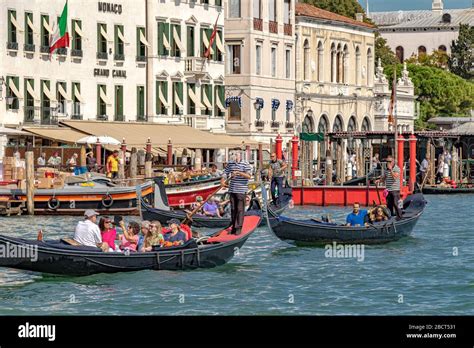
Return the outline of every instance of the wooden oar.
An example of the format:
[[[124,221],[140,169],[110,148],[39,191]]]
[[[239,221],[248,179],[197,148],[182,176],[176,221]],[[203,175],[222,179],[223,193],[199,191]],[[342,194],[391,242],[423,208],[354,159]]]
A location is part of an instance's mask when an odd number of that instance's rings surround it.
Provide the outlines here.
[[[375,185],[377,194],[379,200],[379,204],[382,205],[381,200],[380,194],[379,192],[378,185],[377,181],[375,181]]]
[[[188,214],[187,215],[185,219],[180,223],[182,224],[186,224],[192,221],[192,216],[193,216],[201,209],[203,205],[207,202],[224,187],[229,182],[230,178],[226,180],[224,184],[222,184],[199,205],[192,211]]]

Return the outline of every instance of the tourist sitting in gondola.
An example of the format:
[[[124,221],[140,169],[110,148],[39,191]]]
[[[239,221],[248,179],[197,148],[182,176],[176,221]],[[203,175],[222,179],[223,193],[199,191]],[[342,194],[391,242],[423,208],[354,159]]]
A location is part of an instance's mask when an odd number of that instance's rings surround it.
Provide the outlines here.
[[[154,221],[149,224],[149,228],[144,238],[143,243],[140,248],[139,251],[143,252],[147,252],[152,251],[154,246],[162,246],[165,241],[162,232],[162,224],[158,221]]]
[[[183,232],[180,225],[181,225],[180,221],[177,219],[172,219],[168,221],[169,227],[168,232],[163,235],[165,241],[164,246],[175,246],[184,244],[188,239],[188,237],[185,232]]]
[[[105,252],[109,251],[109,245],[102,240],[101,232],[98,225],[96,224],[98,213],[91,209],[89,209],[84,212],[85,219],[77,224],[75,231],[74,237],[74,241],[84,246],[97,247],[101,249]]]
[[[372,223],[378,222],[387,221],[389,218],[386,211],[385,210],[382,206],[377,206],[369,211],[368,216],[368,220]]]
[[[114,251],[116,250],[115,241],[117,237],[117,232],[113,225],[113,223],[110,217],[105,216],[100,219],[99,224],[99,228],[101,233],[102,239],[102,241],[107,243],[109,247],[109,251]]]
[[[202,211],[205,216],[216,217],[221,217],[219,210],[218,199],[214,197],[211,197],[203,206]]]
[[[365,218],[368,213],[366,209],[360,209],[360,204],[356,201],[353,205],[353,212],[348,215],[346,219],[346,226],[362,226],[366,225]]]
[[[223,198],[221,202],[219,204],[219,212],[222,218],[231,218],[231,208],[230,201],[229,199],[225,199]]]
[[[137,251],[138,242],[139,242],[140,225],[136,222],[133,221],[129,223],[126,229],[125,224],[122,219],[119,226],[123,229],[123,233],[120,237],[121,242],[120,249],[123,250]]]

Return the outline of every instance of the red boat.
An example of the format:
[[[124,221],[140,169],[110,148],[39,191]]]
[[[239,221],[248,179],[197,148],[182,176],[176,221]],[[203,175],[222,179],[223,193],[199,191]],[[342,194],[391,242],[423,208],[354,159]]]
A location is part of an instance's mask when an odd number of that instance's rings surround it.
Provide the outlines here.
[[[220,183],[220,177],[213,177],[208,179],[196,181],[191,181],[183,183],[175,184],[170,184],[166,185],[166,193],[170,207],[176,207],[183,208],[191,205],[197,202],[198,197],[200,197],[204,200],[210,195],[219,187]]]

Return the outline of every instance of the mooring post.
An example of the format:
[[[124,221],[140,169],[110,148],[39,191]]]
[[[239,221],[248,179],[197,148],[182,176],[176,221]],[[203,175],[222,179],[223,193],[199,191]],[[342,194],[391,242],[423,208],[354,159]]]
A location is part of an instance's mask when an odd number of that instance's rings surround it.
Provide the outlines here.
[[[29,215],[34,215],[34,194],[35,188],[34,184],[35,180],[34,165],[34,154],[31,150],[25,153],[26,171],[26,183],[27,205],[27,211]]]
[[[131,152],[130,163],[130,177],[132,184],[132,185],[136,185],[136,181],[138,164],[138,158],[137,149],[134,147],[133,147]]]
[[[415,187],[416,177],[416,144],[417,140],[415,135],[412,133],[409,137],[409,146],[410,160],[410,170],[409,175],[410,181],[409,190],[412,194],[413,192]]]

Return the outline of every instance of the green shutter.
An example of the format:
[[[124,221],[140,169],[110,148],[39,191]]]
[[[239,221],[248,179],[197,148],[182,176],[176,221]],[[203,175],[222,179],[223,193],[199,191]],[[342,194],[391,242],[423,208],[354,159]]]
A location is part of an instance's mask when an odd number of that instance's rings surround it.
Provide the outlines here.
[[[194,55],[194,27],[190,26],[188,26],[187,29],[187,56],[189,57],[193,57]]]
[[[101,37],[101,26],[100,22],[97,26],[97,52],[101,52],[101,46],[100,44],[102,35]]]
[[[177,82],[177,93],[179,98],[182,103],[183,103],[183,83],[181,82]]]
[[[16,29],[13,25],[10,18],[11,18],[12,15],[16,20],[16,11],[12,10],[9,10],[8,13],[8,21],[7,19],[8,25],[8,41],[11,42],[17,42],[16,37],[14,38],[12,34],[12,32],[15,32],[16,34]]]
[[[100,101],[101,103],[100,94],[100,85],[97,85],[97,116],[100,116]]]
[[[160,22],[158,24],[158,55],[162,56],[163,54],[164,56],[164,45],[163,41],[164,29],[164,23]]]
[[[137,113],[136,112],[137,117],[137,121],[138,121],[138,117],[140,114],[140,88],[141,87],[137,86],[136,100],[136,104],[137,108],[136,107]]]
[[[164,34],[171,46],[170,35],[170,24],[168,23],[164,23]],[[165,47],[164,51],[164,55],[168,55],[170,54],[169,50]]]
[[[163,81],[161,82],[162,92],[166,101],[168,102],[168,83],[167,81]],[[164,109],[167,111],[167,108]]]
[[[115,54],[119,54],[118,49],[118,39],[119,41],[118,34],[119,27],[120,26],[116,25],[114,27],[114,52]]]
[[[161,114],[161,108],[162,104],[160,99],[159,96],[159,91],[161,83],[161,82],[157,80],[155,86],[156,84],[156,91],[155,95],[156,101],[156,113],[157,115]]]
[[[205,29],[201,29],[200,32],[200,43],[201,57],[204,57],[205,51],[206,53],[206,48],[204,44],[203,38],[203,34]]]
[[[217,43],[215,38],[212,44],[212,49],[214,50],[214,54],[212,55],[212,59],[215,60],[217,60]],[[208,29],[208,32],[209,42],[212,36],[213,30],[213,29]],[[216,34],[217,36],[217,33]]]
[[[140,37],[141,28],[137,27],[136,34],[136,55],[137,57],[140,56],[140,50],[141,46]]]

